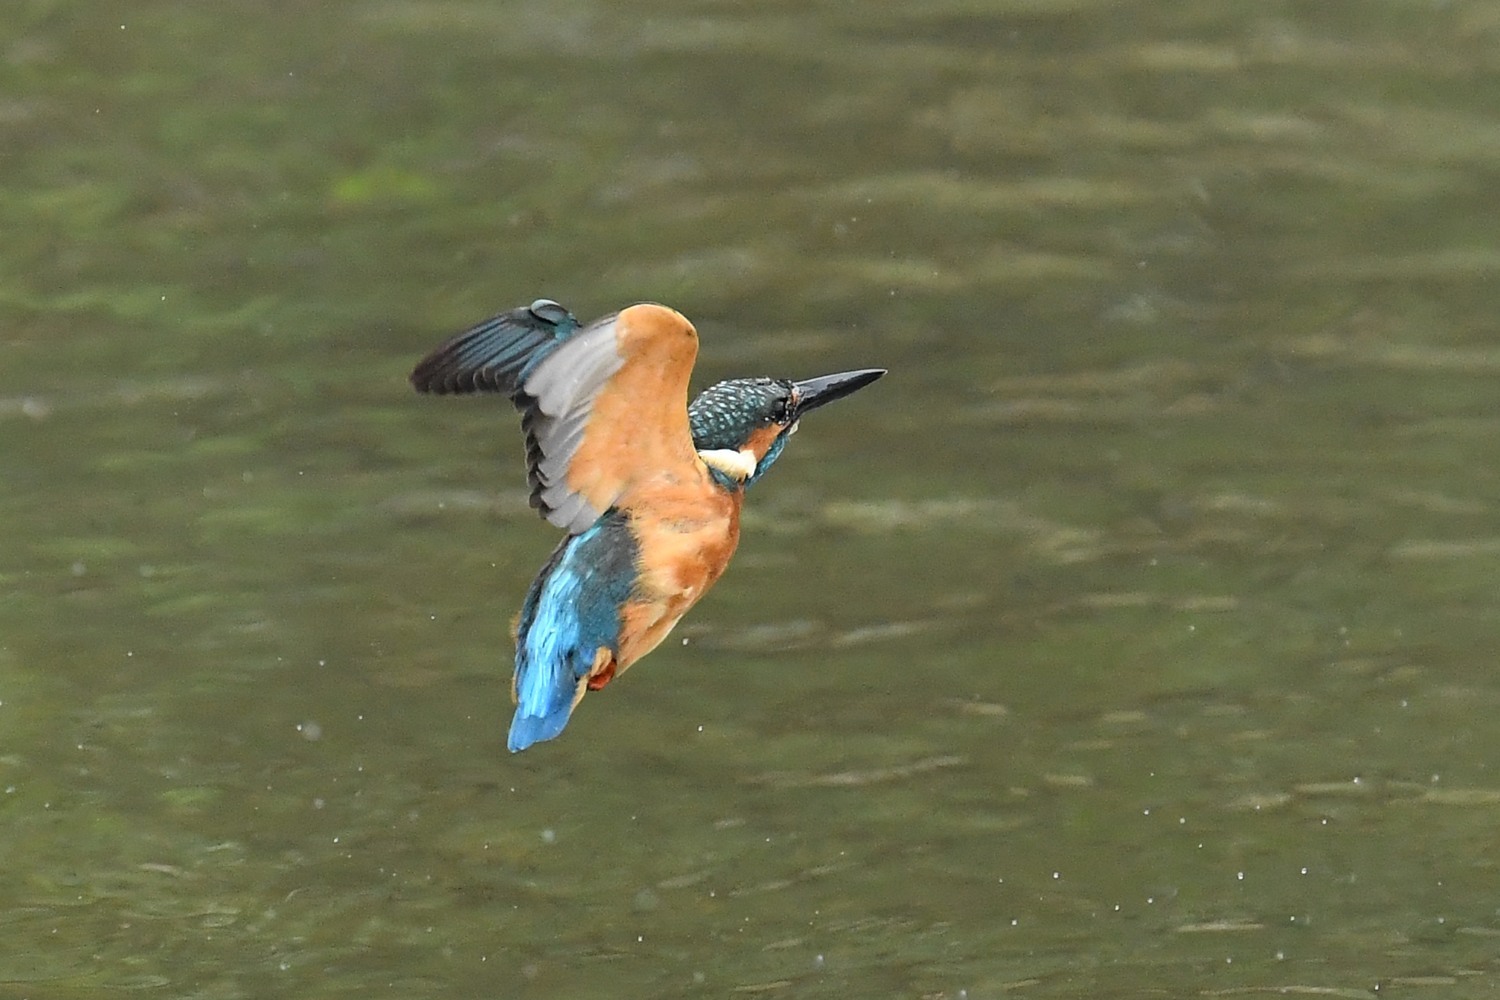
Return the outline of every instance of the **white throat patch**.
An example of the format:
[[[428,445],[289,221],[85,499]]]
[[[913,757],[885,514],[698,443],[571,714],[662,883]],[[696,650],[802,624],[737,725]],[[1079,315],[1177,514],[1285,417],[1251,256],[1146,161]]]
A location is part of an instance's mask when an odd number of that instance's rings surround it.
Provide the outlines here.
[[[716,449],[697,451],[699,458],[708,466],[719,471],[734,480],[743,482],[752,476],[758,463],[754,453],[748,450]]]

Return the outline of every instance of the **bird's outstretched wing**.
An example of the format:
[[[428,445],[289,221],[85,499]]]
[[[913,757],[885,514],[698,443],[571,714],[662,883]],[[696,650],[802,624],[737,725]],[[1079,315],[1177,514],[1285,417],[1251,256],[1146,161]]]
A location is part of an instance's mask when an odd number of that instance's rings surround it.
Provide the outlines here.
[[[539,298],[529,306],[515,309],[493,316],[450,338],[423,358],[409,378],[417,391],[443,394],[483,391],[503,392],[513,396],[530,369],[578,331],[579,323],[572,313],[554,301]]]
[[[448,340],[419,362],[410,379],[418,391],[439,393],[506,392],[523,414],[531,502],[549,522],[576,535],[586,530],[645,475],[689,475],[697,464],[687,417],[687,387],[697,351],[697,332],[682,315],[666,307],[646,302],[580,327],[572,314],[554,301],[538,300],[529,306],[499,314]]]

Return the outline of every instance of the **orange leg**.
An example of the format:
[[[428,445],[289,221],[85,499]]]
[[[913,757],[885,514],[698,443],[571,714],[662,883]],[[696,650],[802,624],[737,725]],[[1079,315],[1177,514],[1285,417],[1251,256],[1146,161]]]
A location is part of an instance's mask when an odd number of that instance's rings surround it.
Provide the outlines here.
[[[596,653],[594,664],[586,679],[587,688],[592,691],[600,690],[612,680],[616,672],[616,660],[608,648],[600,647]]]

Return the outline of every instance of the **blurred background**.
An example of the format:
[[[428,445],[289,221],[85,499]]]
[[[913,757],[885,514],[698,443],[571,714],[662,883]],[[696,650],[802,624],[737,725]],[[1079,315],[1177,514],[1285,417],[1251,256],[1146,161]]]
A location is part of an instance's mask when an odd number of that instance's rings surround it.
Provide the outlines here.
[[[0,987],[17,997],[875,997],[1476,996],[1496,986],[1500,724],[1496,374],[1500,374],[1500,6],[1492,2],[1271,2],[604,0],[224,2],[10,0],[0,17]],[[510,618],[556,535],[527,509],[517,420],[502,399],[422,399],[404,381],[415,359],[457,328],[541,295],[588,318],[646,298],[682,309],[703,336],[698,381],[887,366],[884,382],[814,416],[749,501],[736,564],[658,653],[582,707],[561,740],[509,756]]]

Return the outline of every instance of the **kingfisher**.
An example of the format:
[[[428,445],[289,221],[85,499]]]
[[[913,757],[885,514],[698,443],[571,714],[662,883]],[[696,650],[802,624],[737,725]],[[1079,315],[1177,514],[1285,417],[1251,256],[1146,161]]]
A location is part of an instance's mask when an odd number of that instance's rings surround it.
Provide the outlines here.
[[[500,313],[446,340],[419,362],[409,377],[417,392],[441,394],[506,393],[521,414],[531,504],[544,519],[567,533],[530,585],[513,628],[516,651],[511,695],[516,706],[507,741],[511,753],[560,735],[586,691],[598,691],[657,646],[723,573],[737,545],[744,492],[774,464],[805,413],[870,384],[885,374],[885,369],[860,369],[798,381],[774,378],[741,378],[716,383],[688,403],[689,380],[699,347],[696,329],[680,312],[656,303],[639,303],[582,326],[570,311],[551,299],[538,299],[527,306]]]

